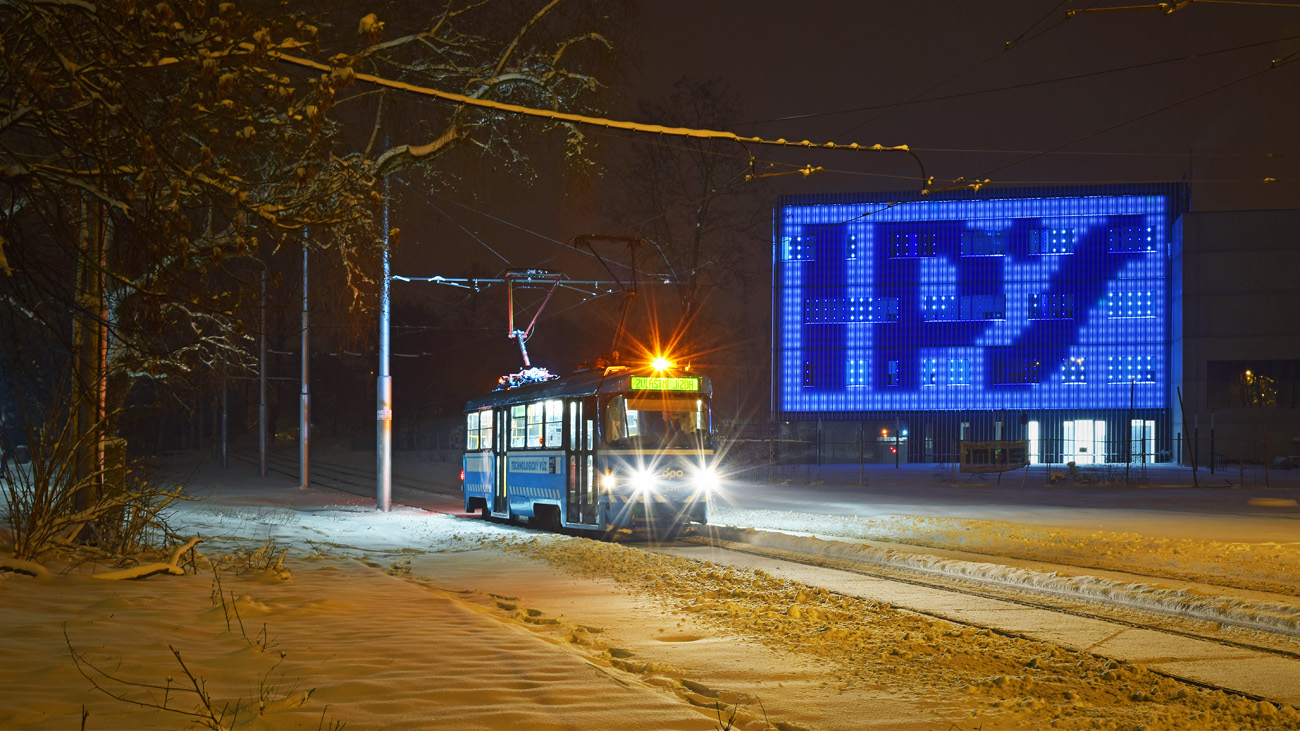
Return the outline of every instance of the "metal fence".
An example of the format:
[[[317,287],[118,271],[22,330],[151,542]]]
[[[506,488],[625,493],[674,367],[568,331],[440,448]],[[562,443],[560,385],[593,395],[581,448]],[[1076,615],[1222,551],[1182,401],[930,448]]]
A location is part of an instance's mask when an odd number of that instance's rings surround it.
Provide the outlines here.
[[[1062,440],[1040,439],[1030,447],[1031,463],[1027,467],[1002,473],[964,473],[959,466],[960,442],[934,446],[926,458],[911,450],[910,437],[899,434],[882,436],[860,430],[850,438],[834,438],[831,433],[777,424],[726,425],[717,444],[724,468],[738,479],[770,484],[823,484],[866,485],[875,480],[931,480],[938,483],[997,481],[1002,484],[1079,484],[1153,486],[1223,486],[1254,488],[1300,488],[1300,457],[1275,457],[1270,460],[1244,458],[1228,459],[1227,454],[1249,455],[1248,445],[1220,445],[1233,448],[1197,456],[1186,464],[1157,460],[1157,455],[1144,453],[1144,444],[1119,438],[1098,443],[1095,453],[1071,462],[1042,462],[1036,455],[1069,452]]]

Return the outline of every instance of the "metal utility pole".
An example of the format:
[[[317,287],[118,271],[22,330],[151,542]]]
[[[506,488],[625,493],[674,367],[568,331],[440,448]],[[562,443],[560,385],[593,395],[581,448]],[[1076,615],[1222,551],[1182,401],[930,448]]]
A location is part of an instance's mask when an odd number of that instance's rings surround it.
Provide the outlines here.
[[[391,508],[391,447],[392,387],[389,366],[390,328],[390,266],[389,185],[385,177],[383,190],[384,198],[382,217],[383,228],[382,271],[380,302],[379,363],[377,382],[377,483],[376,506],[379,511],[388,512]]]
[[[310,483],[309,465],[310,431],[309,359],[309,307],[308,290],[308,230],[304,226],[303,235],[303,265],[302,278],[303,284],[301,342],[301,386],[300,409],[300,488],[307,489]]]

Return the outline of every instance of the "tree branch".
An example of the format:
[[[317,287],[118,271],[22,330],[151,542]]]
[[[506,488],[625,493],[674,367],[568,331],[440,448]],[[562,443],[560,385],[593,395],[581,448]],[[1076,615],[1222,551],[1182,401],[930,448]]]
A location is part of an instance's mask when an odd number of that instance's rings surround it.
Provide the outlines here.
[[[186,552],[193,549],[202,539],[198,537],[193,537],[185,544],[174,551],[169,562],[165,563],[153,563],[116,571],[92,574],[93,578],[105,580],[130,580],[143,578],[162,573],[173,575],[184,575],[185,571],[179,565],[179,559]]]

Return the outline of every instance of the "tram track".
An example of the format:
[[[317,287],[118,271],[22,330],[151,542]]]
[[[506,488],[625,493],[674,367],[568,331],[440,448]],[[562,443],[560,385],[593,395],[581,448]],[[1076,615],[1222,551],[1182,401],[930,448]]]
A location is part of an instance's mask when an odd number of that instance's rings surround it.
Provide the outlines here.
[[[1075,597],[1056,596],[1057,602],[1029,599],[1024,594],[1038,592],[1017,585],[999,589],[992,585],[979,589],[962,585],[976,583],[968,580],[948,580],[901,568],[868,568],[847,565],[834,559],[820,560],[793,552],[766,549],[721,541],[706,541],[709,546],[725,551],[781,560],[883,580],[943,591],[950,593],[1009,603],[1028,608],[1048,611],[1177,636],[1213,642],[1227,646],[1300,660],[1300,649],[1295,650],[1247,642],[1215,635],[1160,625],[1159,622],[1191,623],[1204,621],[1116,603],[1107,603],[1100,600]],[[1146,614],[1157,619],[1153,622],[1139,622],[1100,611],[1089,611],[1080,607],[1086,605],[1099,605],[1122,611]],[[1246,625],[1233,625],[1241,629],[1296,638],[1300,636]]]
[[[1267,662],[1281,662],[1295,667],[1296,677],[1300,677],[1300,643],[1295,635],[1246,627],[1232,627],[1225,631],[1208,631],[1197,629],[1204,621],[1118,604],[1110,604],[1096,598],[1046,596],[1022,586],[977,585],[972,581],[938,577],[902,567],[869,566],[834,558],[708,538],[698,526],[696,533],[675,545],[646,546],[647,550],[701,559],[742,568],[760,568],[774,575],[820,587],[839,594],[881,601],[880,595],[845,588],[864,578],[983,603],[995,602],[1014,609],[1045,611],[1062,617],[1063,624],[1075,620],[1099,622],[1116,629],[1104,642],[1078,644],[1074,649],[1098,656],[1129,660],[1108,653],[1104,644],[1125,631],[1151,632],[1180,641],[1206,643]],[[973,619],[958,612],[932,608],[924,602],[887,599],[894,607],[961,625],[1019,638],[1063,644],[1040,631]],[[1153,672],[1211,690],[1219,690],[1256,701],[1269,700],[1269,696],[1242,687],[1229,676],[1218,681],[1143,662]],[[1256,641],[1228,636],[1235,630],[1245,630],[1273,637],[1274,641]],[[779,562],[809,567],[821,578],[813,581]],[[929,600],[930,606],[964,606],[962,601]],[[1177,665],[1172,658],[1160,658],[1166,664]],[[905,589],[894,594],[915,595]],[[701,548],[711,551],[701,556]]]

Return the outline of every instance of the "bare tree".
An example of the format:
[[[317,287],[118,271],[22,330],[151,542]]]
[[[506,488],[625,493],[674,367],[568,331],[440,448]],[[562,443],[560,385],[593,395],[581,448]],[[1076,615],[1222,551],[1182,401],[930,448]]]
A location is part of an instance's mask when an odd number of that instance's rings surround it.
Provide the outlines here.
[[[688,138],[671,138],[635,143],[631,164],[622,178],[621,218],[632,231],[656,243],[673,272],[683,322],[689,327],[701,305],[702,293],[720,287],[743,293],[754,280],[754,258],[769,217],[767,199],[760,182],[748,180],[750,169],[748,151],[734,142]],[[672,93],[662,100],[639,104],[640,116],[668,125],[709,129],[729,129],[739,122],[744,108],[737,92],[718,80],[700,81],[684,78],[675,83]]]
[[[524,163],[523,135],[558,130],[575,157],[585,141],[578,129],[561,123],[525,122],[500,112],[424,102],[354,84],[357,68],[489,99],[571,110],[600,86],[589,71],[610,42],[585,26],[611,20],[606,2],[553,0],[532,6],[502,1],[448,3],[421,24],[402,3],[391,34],[379,16],[310,18],[273,6],[178,1],[0,0],[0,328],[27,351],[5,353],[2,375],[26,394],[28,422],[59,428],[32,428],[29,438],[72,433],[62,452],[50,444],[33,452],[74,462],[73,469],[41,469],[41,475],[64,475],[74,510],[103,498],[88,486],[104,484],[106,446],[129,384],[143,378],[184,387],[249,366],[252,351],[247,324],[256,309],[260,276],[275,253],[300,246],[308,228],[310,245],[328,258],[336,308],[351,312],[374,296],[370,273],[378,241],[379,178],[418,165],[427,170],[454,148],[481,152],[512,166]],[[290,55],[329,58],[326,71],[283,62]],[[87,521],[60,530],[60,541],[86,535]]]
[[[541,109],[573,112],[588,109],[601,85],[593,69],[610,64],[611,33],[624,26],[631,13],[631,3],[596,0],[540,0],[534,3],[496,1],[472,2],[450,0],[434,10],[427,22],[417,25],[405,3],[388,6],[391,19],[372,14],[360,19],[358,31],[370,44],[355,53],[334,55],[335,78],[350,79],[360,70],[393,80],[484,99]],[[528,171],[524,142],[536,135],[562,134],[569,160],[580,161],[587,139],[576,125],[559,121],[531,121],[500,111],[414,98],[389,90],[377,95],[372,87],[359,85],[337,98],[338,107],[359,107],[370,119],[365,154],[377,178],[415,166],[424,166],[463,146],[477,150],[525,175]]]
[[[692,360],[720,377],[718,398],[742,413],[765,409],[767,315],[766,280],[770,224],[770,195],[763,179],[751,177],[750,151],[737,142],[691,138],[632,139],[631,158],[619,176],[614,205],[624,230],[653,241],[667,265],[680,313],[674,333],[660,340],[681,344],[676,348],[696,355]],[[639,104],[640,116],[667,125],[708,129],[732,129],[743,119],[744,109],[740,96],[723,82],[682,78],[665,99]]]

